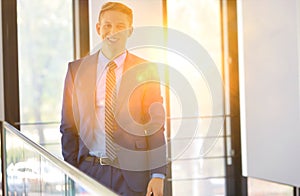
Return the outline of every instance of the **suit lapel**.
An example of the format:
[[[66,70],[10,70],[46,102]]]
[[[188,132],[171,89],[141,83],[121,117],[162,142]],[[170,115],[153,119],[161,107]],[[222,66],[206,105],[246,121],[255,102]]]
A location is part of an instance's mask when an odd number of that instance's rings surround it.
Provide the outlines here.
[[[84,58],[81,62],[77,70],[75,79],[74,80],[74,88],[76,92],[77,99],[79,112],[81,114],[79,115],[80,121],[80,127],[83,129],[89,127],[91,127],[91,124],[85,124],[88,122],[95,122],[96,117],[95,106],[95,93],[96,85],[97,69],[97,65],[98,53],[96,53],[92,55]]]
[[[80,64],[78,70],[77,69],[75,80],[74,78],[75,89],[78,89],[77,94],[79,96],[83,96],[84,100],[86,100],[86,98],[90,98],[89,94],[94,94],[95,89],[96,85],[97,69],[97,59],[98,53],[97,53],[83,59]],[[89,97],[84,97],[87,96]]]
[[[126,103],[127,103],[130,93],[129,90],[134,90],[131,88],[135,83],[136,85],[136,80],[135,82],[136,77],[134,76],[133,75],[132,68],[139,63],[142,62],[141,59],[137,58],[136,56],[129,53],[128,52],[126,59],[125,58],[124,64],[121,82],[120,85],[118,95],[116,107],[115,116],[118,115],[118,114],[122,108],[123,107],[127,105]]]

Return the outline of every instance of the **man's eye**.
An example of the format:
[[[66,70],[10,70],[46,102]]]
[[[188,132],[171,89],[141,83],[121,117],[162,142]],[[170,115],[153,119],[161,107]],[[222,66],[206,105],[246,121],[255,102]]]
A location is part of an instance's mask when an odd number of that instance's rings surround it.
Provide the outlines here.
[[[104,28],[110,28],[112,26],[110,24],[106,24],[105,23]]]
[[[118,25],[117,28],[121,30],[125,29],[126,27],[123,25]]]

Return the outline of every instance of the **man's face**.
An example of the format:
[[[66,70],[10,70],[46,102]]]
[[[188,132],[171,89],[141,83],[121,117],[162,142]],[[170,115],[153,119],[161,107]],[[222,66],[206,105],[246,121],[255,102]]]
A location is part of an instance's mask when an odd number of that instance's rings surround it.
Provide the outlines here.
[[[126,46],[126,42],[128,37],[131,35],[132,31],[132,27],[129,22],[128,16],[125,14],[121,12],[117,11],[106,11],[101,15],[100,20],[97,24],[96,27],[98,33],[101,37],[103,41],[103,44],[110,48],[111,49],[120,50],[124,50]]]

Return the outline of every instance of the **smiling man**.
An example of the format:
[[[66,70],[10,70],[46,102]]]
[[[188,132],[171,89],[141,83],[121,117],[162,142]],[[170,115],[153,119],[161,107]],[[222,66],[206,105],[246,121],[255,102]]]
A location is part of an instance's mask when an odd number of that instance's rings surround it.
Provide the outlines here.
[[[65,160],[120,195],[134,196],[139,195],[158,196],[163,195],[164,180],[166,173],[166,154],[164,132],[164,109],[155,109],[158,104],[162,105],[162,100],[157,69],[155,65],[130,53],[126,48],[126,42],[133,32],[132,22],[133,22],[132,10],[124,4],[114,2],[110,2],[103,5],[100,11],[96,29],[102,40],[102,48],[96,53],[70,63],[65,81],[64,95],[60,130],[62,134],[62,153]]]
[[[108,59],[113,59],[117,56],[125,52],[126,45],[127,39],[131,34],[133,30],[132,23],[132,14],[131,10],[128,10],[119,5],[119,7],[115,6],[115,9],[112,9],[116,3],[108,3],[102,7],[102,9],[99,14],[98,23],[96,24],[96,28],[97,32],[103,41],[103,45],[101,51]]]

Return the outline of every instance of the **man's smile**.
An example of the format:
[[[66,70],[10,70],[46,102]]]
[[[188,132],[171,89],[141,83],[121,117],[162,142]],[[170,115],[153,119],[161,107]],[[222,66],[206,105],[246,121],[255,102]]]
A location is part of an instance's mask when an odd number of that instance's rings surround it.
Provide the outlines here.
[[[112,43],[116,43],[119,39],[115,37],[107,36],[109,37],[106,37],[107,40]]]

